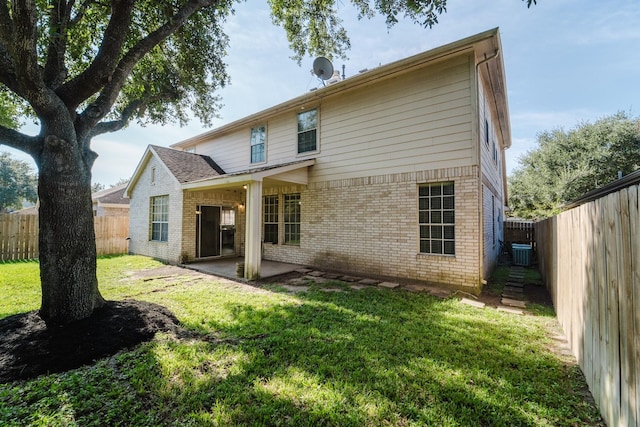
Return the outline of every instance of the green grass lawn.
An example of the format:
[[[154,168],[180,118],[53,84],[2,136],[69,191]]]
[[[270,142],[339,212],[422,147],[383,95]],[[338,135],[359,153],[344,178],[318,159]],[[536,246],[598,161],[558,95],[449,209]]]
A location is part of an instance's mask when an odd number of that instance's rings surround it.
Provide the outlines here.
[[[276,285],[256,288],[204,276],[146,277],[135,272],[161,265],[145,257],[124,256],[99,259],[98,266],[102,294],[108,299],[134,298],[162,304],[170,309],[192,333],[181,337],[160,334],[152,341],[80,369],[21,382],[0,384],[0,425],[71,426],[247,425],[336,426],[558,426],[601,425],[597,410],[583,399],[584,381],[578,368],[550,351],[548,331],[556,326],[553,316],[519,316],[465,306],[455,299],[441,300],[428,295],[372,288],[358,291],[326,292],[314,287],[307,293],[289,294]],[[40,302],[37,263],[0,264],[0,317],[36,309]]]

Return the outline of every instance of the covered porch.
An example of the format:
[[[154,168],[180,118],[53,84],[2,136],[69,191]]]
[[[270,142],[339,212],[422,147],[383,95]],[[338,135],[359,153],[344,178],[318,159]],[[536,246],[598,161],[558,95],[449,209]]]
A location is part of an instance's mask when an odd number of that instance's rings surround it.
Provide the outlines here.
[[[199,261],[180,266],[204,273],[230,279],[238,279],[237,270],[237,264],[246,262],[243,257],[226,257],[213,260]],[[294,264],[265,260],[261,260],[260,271],[260,279],[274,277],[304,269],[304,266]]]
[[[199,261],[188,265],[189,269],[195,267],[206,269],[216,268],[219,274],[228,277],[236,278],[236,263],[244,261],[244,279],[251,280],[287,273],[302,267],[298,265],[262,260],[263,188],[297,185],[305,186],[308,182],[308,168],[316,163],[314,159],[309,159],[290,163],[253,169],[214,177],[182,184],[183,192],[193,192],[211,190],[229,190],[244,193],[244,203],[240,203],[237,210],[240,215],[244,210],[244,258],[227,258]]]

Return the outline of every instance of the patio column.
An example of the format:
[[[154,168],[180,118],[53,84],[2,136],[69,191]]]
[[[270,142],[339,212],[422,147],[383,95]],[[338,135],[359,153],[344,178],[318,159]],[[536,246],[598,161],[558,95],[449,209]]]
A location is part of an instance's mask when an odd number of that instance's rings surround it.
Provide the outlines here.
[[[244,277],[249,280],[260,279],[261,255],[261,237],[262,207],[262,181],[252,181],[247,185],[246,194],[246,214],[245,251],[245,262]]]

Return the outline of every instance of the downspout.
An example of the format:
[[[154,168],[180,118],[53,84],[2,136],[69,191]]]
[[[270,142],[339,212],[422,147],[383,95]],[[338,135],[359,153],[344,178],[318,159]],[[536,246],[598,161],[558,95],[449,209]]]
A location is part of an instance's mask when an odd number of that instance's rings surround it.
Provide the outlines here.
[[[480,273],[479,275],[480,293],[482,288],[486,283],[483,277],[484,275],[484,220],[484,196],[482,178],[483,174],[481,153],[482,147],[481,138],[482,132],[479,114],[479,105],[481,82],[479,71],[480,66],[498,57],[500,53],[499,47],[495,51],[491,56],[487,57],[486,54],[484,59],[476,63],[475,67],[476,91],[476,104],[475,109],[477,116],[477,142],[476,146],[477,150],[478,168],[478,195],[480,203],[479,216],[479,240],[479,260],[478,258]]]

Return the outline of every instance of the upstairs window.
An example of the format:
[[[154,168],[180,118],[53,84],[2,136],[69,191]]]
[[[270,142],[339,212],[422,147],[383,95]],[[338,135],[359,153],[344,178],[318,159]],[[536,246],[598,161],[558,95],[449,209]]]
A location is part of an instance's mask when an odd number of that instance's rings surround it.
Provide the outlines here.
[[[489,123],[487,119],[485,117],[485,143],[488,147],[490,143]]]
[[[492,150],[493,160],[496,165],[498,164],[498,151],[496,146],[495,139],[492,139]]]
[[[298,153],[312,152],[317,150],[317,109],[313,109],[305,112],[298,113],[298,125],[297,144]]]
[[[266,126],[258,126],[251,129],[251,163],[260,163],[265,161],[265,152],[266,130]]]
[[[432,254],[455,255],[455,221],[454,198],[454,186],[453,182],[447,182],[445,183],[427,184],[419,186],[419,217],[420,239],[420,253]]]

